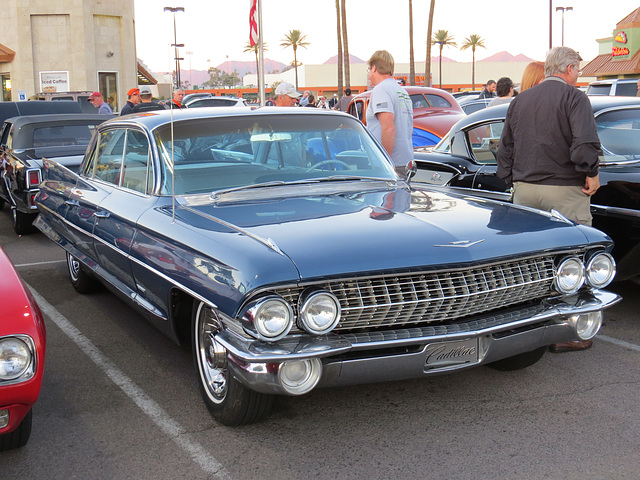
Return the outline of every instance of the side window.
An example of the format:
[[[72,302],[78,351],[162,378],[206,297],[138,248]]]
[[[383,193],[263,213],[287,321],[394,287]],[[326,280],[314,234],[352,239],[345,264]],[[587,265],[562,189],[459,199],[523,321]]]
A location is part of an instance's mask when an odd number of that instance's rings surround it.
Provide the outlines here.
[[[427,100],[432,107],[447,108],[451,108],[452,106],[448,100],[438,95],[432,94],[427,94],[426,96]]]
[[[636,96],[638,91],[637,82],[631,83],[618,83],[616,90],[616,96]]]
[[[98,142],[95,161],[93,163],[93,171],[86,174],[101,180],[117,185],[119,184],[122,161],[126,135],[126,129],[114,129],[101,132]]]
[[[427,101],[423,95],[419,94],[415,94],[410,96],[412,103],[414,109],[422,108],[426,108],[430,106],[429,105]]]
[[[149,144],[146,136],[142,132],[135,130],[128,130],[126,145],[124,153],[124,161],[122,171],[122,180],[121,185],[126,188],[143,193],[147,193],[153,175],[150,169],[149,154]]]
[[[502,121],[488,124],[484,124],[467,131],[467,135],[470,147],[477,162],[485,164],[496,164],[497,152],[500,138],[504,125]]]

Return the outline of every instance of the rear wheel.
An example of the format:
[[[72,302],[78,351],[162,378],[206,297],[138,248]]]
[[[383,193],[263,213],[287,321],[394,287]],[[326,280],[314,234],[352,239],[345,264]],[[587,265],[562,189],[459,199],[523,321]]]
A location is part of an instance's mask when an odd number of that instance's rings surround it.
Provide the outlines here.
[[[85,294],[86,293],[90,293],[98,289],[99,283],[93,276],[85,271],[85,268],[77,258],[67,252],[66,254],[68,271],[71,283],[75,290],[79,293]]]
[[[214,311],[206,304],[200,302],[195,304],[192,324],[193,354],[197,370],[200,390],[204,401],[211,414],[219,423],[230,426],[236,426],[255,422],[269,414],[274,396],[256,392],[247,388],[232,376],[228,366],[227,351],[215,338],[223,328]]]
[[[34,230],[33,223],[37,215],[24,213],[19,211],[15,206],[11,206],[11,212],[12,226],[17,235],[22,235],[28,233]]]
[[[32,427],[32,410],[29,411],[20,424],[13,432],[0,436],[0,451],[8,450],[23,447],[28,442]]]
[[[527,352],[487,364],[487,366],[500,371],[513,371],[523,369],[533,365],[539,361],[547,350],[547,346],[528,352]]]

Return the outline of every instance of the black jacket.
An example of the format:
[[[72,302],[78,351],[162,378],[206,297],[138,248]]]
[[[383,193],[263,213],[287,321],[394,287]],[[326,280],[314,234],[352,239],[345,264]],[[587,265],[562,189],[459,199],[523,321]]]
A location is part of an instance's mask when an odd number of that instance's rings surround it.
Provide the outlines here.
[[[498,163],[498,175],[509,185],[516,181],[549,185],[584,186],[586,176],[592,177],[598,174],[599,158],[602,153],[596,129],[592,107],[585,94],[558,77],[547,77],[544,81],[516,96],[510,104],[501,136],[497,159]]]

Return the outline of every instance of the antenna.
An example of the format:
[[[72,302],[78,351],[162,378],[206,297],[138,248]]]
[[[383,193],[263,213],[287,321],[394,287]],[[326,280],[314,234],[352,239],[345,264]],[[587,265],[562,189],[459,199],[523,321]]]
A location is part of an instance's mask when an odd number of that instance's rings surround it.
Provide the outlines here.
[[[171,104],[174,100],[173,101],[174,91],[173,85],[171,89],[170,112],[170,121],[171,143],[171,183],[172,205],[172,223],[175,223],[175,172],[174,149],[174,129],[173,112],[174,108]]]

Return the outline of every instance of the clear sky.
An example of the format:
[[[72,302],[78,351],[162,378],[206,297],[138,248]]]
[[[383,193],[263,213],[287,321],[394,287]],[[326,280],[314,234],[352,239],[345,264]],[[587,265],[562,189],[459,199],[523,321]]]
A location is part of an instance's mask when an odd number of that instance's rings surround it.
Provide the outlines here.
[[[137,56],[154,72],[171,71],[174,65],[172,44],[174,40],[173,15],[163,10],[165,6],[184,7],[185,11],[176,14],[177,42],[185,44],[180,55],[185,58],[180,67],[204,70],[229,60],[242,61],[255,61],[254,53],[242,53],[249,38],[249,0],[164,0],[135,0],[135,9]],[[436,0],[433,30],[447,29],[459,46],[473,33],[484,39],[485,47],[476,50],[476,61],[506,50],[513,55],[522,54],[536,60],[543,60],[549,45],[549,2],[545,0],[510,0],[501,2],[476,0]],[[307,36],[308,49],[298,49],[298,60],[305,64],[318,64],[337,54],[335,0],[262,0],[264,39],[267,45],[264,57],[289,64],[293,61],[293,49],[280,47],[283,38],[291,29],[298,29]],[[349,49],[351,54],[366,61],[375,50],[385,49],[391,52],[397,63],[409,62],[408,0],[346,0]],[[580,52],[584,60],[592,60],[598,53],[597,39],[611,36],[617,23],[640,6],[638,0],[553,0],[553,46],[561,44],[562,13],[554,9],[559,6],[574,8],[564,14],[564,43]],[[426,53],[427,28],[430,0],[413,0],[415,61],[424,61]],[[444,47],[443,56],[462,62],[470,62],[473,56],[470,49],[463,51],[455,47]],[[431,55],[438,55],[438,48],[434,46]]]

